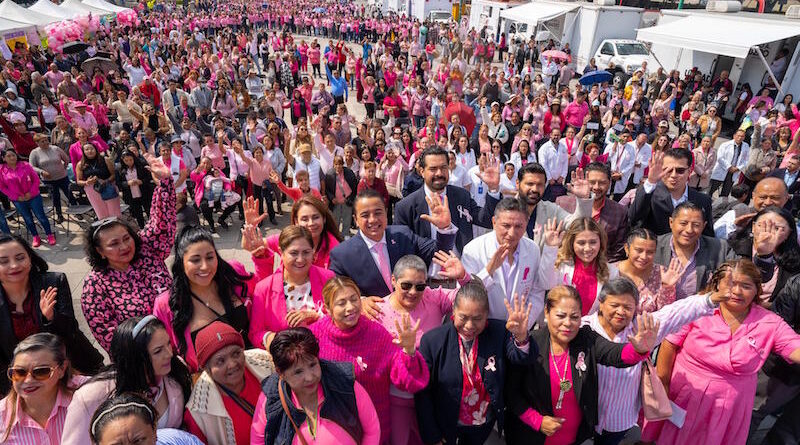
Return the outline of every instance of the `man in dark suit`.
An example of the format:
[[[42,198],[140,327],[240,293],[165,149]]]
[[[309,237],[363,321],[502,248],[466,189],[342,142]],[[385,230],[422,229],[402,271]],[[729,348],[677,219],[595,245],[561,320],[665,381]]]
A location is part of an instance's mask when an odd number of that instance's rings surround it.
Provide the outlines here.
[[[333,168],[324,177],[325,194],[337,224],[341,224],[341,232],[345,237],[349,237],[352,222],[353,206],[357,190],[358,180],[354,172],[345,166],[344,160],[341,155],[335,155],[333,161]]]
[[[330,254],[330,269],[338,275],[350,277],[357,284],[363,295],[383,298],[391,293],[391,273],[397,260],[405,255],[413,254],[422,258],[429,267],[435,252],[440,250],[448,251],[453,248],[457,229],[451,224],[449,210],[440,203],[434,203],[432,214],[422,217],[437,226],[436,240],[420,237],[404,226],[387,226],[387,214],[385,204],[381,195],[373,189],[364,189],[355,198],[354,211],[359,233],[335,247]]]
[[[676,299],[681,299],[697,293],[706,286],[711,275],[721,264],[730,259],[735,258],[735,254],[729,247],[725,240],[703,235],[704,227],[703,209],[695,203],[687,201],[678,205],[673,212],[669,220],[671,232],[658,237],[654,262],[668,268],[672,259],[677,259],[684,269],[681,277],[676,285]]]
[[[448,185],[449,177],[448,156],[446,151],[438,147],[426,148],[420,155],[419,161],[424,181],[423,187],[407,196],[397,203],[394,210],[394,224],[406,226],[419,236],[432,238],[432,224],[420,217],[429,213],[429,201],[434,195],[438,195],[442,201],[447,203],[454,224],[458,229],[456,240],[456,247],[459,253],[463,251],[463,247],[473,239],[472,224],[488,228],[492,227],[491,220],[495,206],[499,200],[499,168],[488,166],[481,174],[481,178],[487,186],[489,193],[484,207],[479,207],[473,199],[468,191],[460,187]]]
[[[788,190],[789,200],[792,206],[791,210],[795,215],[800,208],[800,181],[797,180],[800,178],[800,157],[794,155],[790,155],[787,161],[786,168],[777,169],[770,173],[769,176],[778,178],[784,181]]]
[[[681,149],[671,149],[661,153],[656,153],[651,161],[649,170],[648,179],[637,188],[635,198],[629,209],[628,217],[634,227],[645,227],[660,235],[670,232],[669,218],[675,208],[680,204],[687,201],[697,204],[702,210],[705,223],[703,234],[710,237],[714,236],[711,207],[712,199],[707,195],[688,188],[688,179],[691,172],[692,159],[689,151]]]
[[[624,247],[629,229],[627,210],[625,207],[606,197],[611,184],[611,176],[609,167],[602,163],[594,162],[587,165],[584,170],[586,179],[589,183],[594,197],[592,216],[600,225],[607,234],[607,257],[609,262],[617,262],[625,259]],[[573,213],[577,205],[577,199],[574,195],[570,194],[556,198],[556,203],[568,213]]]

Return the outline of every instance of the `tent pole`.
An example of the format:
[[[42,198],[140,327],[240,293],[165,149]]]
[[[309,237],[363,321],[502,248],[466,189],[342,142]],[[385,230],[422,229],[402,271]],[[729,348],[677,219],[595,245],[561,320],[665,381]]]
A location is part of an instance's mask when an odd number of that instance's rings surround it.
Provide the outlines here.
[[[771,79],[774,84],[778,89],[781,95],[785,94],[784,93],[781,84],[777,80],[772,71],[761,50],[760,46],[754,46],[757,54],[766,68],[767,73]]]

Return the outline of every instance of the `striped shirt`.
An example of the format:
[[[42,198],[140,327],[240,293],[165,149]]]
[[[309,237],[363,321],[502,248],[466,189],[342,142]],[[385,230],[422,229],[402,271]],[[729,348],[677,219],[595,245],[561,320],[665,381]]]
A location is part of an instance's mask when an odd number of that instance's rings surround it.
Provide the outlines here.
[[[72,394],[61,389],[58,393],[56,401],[44,428],[23,411],[18,397],[16,409],[16,418],[11,427],[9,436],[2,443],[6,445],[60,445],[68,406],[72,398]],[[0,403],[0,415],[4,428],[8,423],[10,412],[7,396]],[[77,387],[88,378],[81,376],[76,376],[71,381],[72,387]]]
[[[637,424],[641,405],[640,389],[642,362],[627,368],[615,368],[598,364],[598,424],[595,431],[619,432],[628,430]],[[695,295],[665,306],[652,314],[655,321],[660,323],[657,339],[658,344],[668,335],[677,331],[685,324],[712,313],[714,308],[710,302],[709,295]],[[634,334],[635,320],[612,339],[600,324],[598,312],[582,317],[582,325],[589,325],[593,330],[612,342],[626,344],[628,336]]]

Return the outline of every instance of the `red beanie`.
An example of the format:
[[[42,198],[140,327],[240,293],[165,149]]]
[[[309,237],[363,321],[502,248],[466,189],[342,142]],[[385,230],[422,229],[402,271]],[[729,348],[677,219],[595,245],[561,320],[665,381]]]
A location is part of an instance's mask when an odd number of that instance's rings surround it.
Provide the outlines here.
[[[200,368],[204,368],[208,360],[217,352],[224,347],[232,345],[237,345],[244,348],[244,342],[242,337],[232,326],[220,321],[215,321],[200,330],[195,339],[195,347],[198,364]]]

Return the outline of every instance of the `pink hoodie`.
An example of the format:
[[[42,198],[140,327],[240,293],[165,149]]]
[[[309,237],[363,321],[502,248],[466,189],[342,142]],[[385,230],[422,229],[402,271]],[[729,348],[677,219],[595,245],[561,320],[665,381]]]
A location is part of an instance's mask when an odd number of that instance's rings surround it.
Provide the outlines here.
[[[26,193],[30,193],[31,198],[35,197],[39,195],[39,187],[40,181],[38,176],[31,165],[25,161],[18,160],[14,169],[5,164],[0,165],[0,191],[13,201],[19,201]]]

